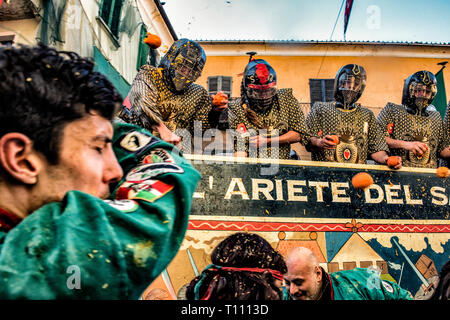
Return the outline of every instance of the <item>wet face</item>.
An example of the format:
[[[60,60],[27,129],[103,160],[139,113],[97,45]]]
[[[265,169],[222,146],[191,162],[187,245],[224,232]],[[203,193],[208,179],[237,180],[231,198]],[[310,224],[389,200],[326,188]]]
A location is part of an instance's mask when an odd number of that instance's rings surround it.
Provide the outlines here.
[[[59,154],[59,162],[55,165],[47,165],[43,171],[39,178],[39,186],[42,191],[41,196],[52,201],[60,201],[68,191],[73,190],[81,191],[103,199],[109,197],[109,184],[119,180],[123,174],[122,170],[113,152],[111,141],[113,133],[113,128],[109,120],[97,115],[90,114],[81,119],[69,123],[64,129]]]
[[[286,288],[290,295],[292,299],[297,300],[317,300],[320,295],[322,274],[321,269],[317,267],[315,268],[308,265],[303,264],[299,264],[293,265],[288,265],[288,273],[284,277]]]
[[[417,107],[422,108],[427,107],[431,99],[432,93],[432,86],[430,85],[428,86],[421,83],[413,83],[412,86],[412,95],[414,99],[415,103]]]
[[[186,89],[189,85],[197,80],[200,76],[202,71],[203,65],[199,61],[201,57],[199,52],[192,50],[188,51],[185,57],[181,51],[177,56],[172,64],[174,71],[174,75],[172,81],[176,89],[180,91]]]
[[[354,102],[355,102],[356,97],[361,89],[362,85],[362,83],[359,78],[345,74],[343,74],[339,79],[339,89],[341,92],[345,104],[350,104]]]

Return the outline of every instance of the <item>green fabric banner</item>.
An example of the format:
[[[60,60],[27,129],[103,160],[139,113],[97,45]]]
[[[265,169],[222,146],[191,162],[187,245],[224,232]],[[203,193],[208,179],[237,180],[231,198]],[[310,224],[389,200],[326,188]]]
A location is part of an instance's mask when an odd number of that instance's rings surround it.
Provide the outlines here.
[[[444,118],[446,111],[447,106],[447,102],[445,86],[443,72],[444,68],[443,68],[435,74],[437,82],[437,93],[435,97],[432,102],[432,103],[440,113],[442,118]]]
[[[98,48],[94,46],[94,59],[95,65],[94,69],[99,72],[105,75],[112,83],[120,93],[125,100],[126,95],[127,96],[131,86],[125,79],[109,62],[103,55]]]

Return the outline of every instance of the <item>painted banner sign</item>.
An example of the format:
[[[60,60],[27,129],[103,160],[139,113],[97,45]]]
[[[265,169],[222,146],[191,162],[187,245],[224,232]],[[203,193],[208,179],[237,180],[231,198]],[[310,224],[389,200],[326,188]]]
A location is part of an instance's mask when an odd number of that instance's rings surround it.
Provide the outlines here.
[[[173,291],[181,298],[188,283],[209,264],[211,252],[219,242],[235,232],[250,232],[259,234],[284,256],[290,248],[301,246],[311,249],[318,258],[321,266],[328,272],[371,267],[377,269],[382,279],[395,282],[412,293],[416,299],[423,299],[431,293],[440,269],[450,258],[450,225],[449,216],[450,178],[442,179],[437,177],[435,169],[402,168],[396,172],[380,165],[349,165],[318,162],[281,160],[275,164],[269,160],[185,155],[203,176],[194,195],[187,234],[179,252],[157,284],[150,285],[148,292],[165,291],[168,298]],[[353,176],[359,172],[369,172],[375,183],[365,190],[354,189],[351,182]]]
[[[304,161],[280,161],[278,167],[268,163],[238,163],[228,158],[220,158],[221,160],[203,162],[197,165],[194,158],[192,163],[204,176],[196,192],[192,212],[204,215],[251,216],[335,218],[392,219],[449,219],[449,209],[450,179],[437,178],[435,169],[426,169],[404,168],[398,171],[390,170],[385,166],[375,165],[343,165]],[[354,189],[351,182],[353,176],[359,172],[369,172],[375,182],[365,190]],[[265,172],[272,174],[260,175]],[[269,166],[273,167],[270,171]]]

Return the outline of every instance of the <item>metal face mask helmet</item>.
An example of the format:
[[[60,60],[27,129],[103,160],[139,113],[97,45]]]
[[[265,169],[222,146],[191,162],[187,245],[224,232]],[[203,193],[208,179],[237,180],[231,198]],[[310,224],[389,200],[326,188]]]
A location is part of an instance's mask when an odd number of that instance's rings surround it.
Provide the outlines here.
[[[159,67],[163,69],[163,77],[170,86],[172,91],[179,93],[187,89],[191,83],[195,82],[200,76],[206,61],[206,56],[202,47],[194,41],[187,39],[180,39],[173,43],[164,57],[160,61]]]
[[[365,88],[366,84],[366,73],[363,67],[355,64],[350,64],[342,67],[338,72],[335,79],[334,86],[334,97],[337,102],[338,107],[341,107],[345,109],[350,109],[354,108],[354,103],[359,99],[363,92]]]
[[[254,59],[248,63],[244,71],[242,86],[242,94],[246,97],[251,108],[253,108],[259,111],[267,111],[272,105],[273,99],[276,94],[276,82],[277,80],[275,71],[264,59]]]
[[[436,95],[437,91],[437,81],[434,74],[428,71],[420,71],[413,74],[406,79],[403,87],[402,104],[406,106],[407,111],[412,114],[422,113],[427,115],[426,109],[430,104]]]

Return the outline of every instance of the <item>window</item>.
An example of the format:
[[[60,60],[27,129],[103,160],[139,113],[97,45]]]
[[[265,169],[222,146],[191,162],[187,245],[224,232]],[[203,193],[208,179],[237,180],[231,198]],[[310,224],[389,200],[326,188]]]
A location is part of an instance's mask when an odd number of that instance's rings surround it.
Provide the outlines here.
[[[15,35],[13,34],[9,35],[0,35],[0,41],[1,45],[12,45],[14,42]]]
[[[208,92],[210,95],[214,95],[221,91],[228,95],[228,99],[229,98],[231,97],[232,89],[232,77],[224,76],[211,76],[207,78]]]
[[[311,106],[318,101],[325,102],[334,101],[334,79],[309,79],[310,90],[310,94]]]
[[[108,27],[114,37],[118,38],[118,34],[119,28],[120,17],[123,0],[102,0],[100,8],[100,12],[99,14],[101,18]]]

